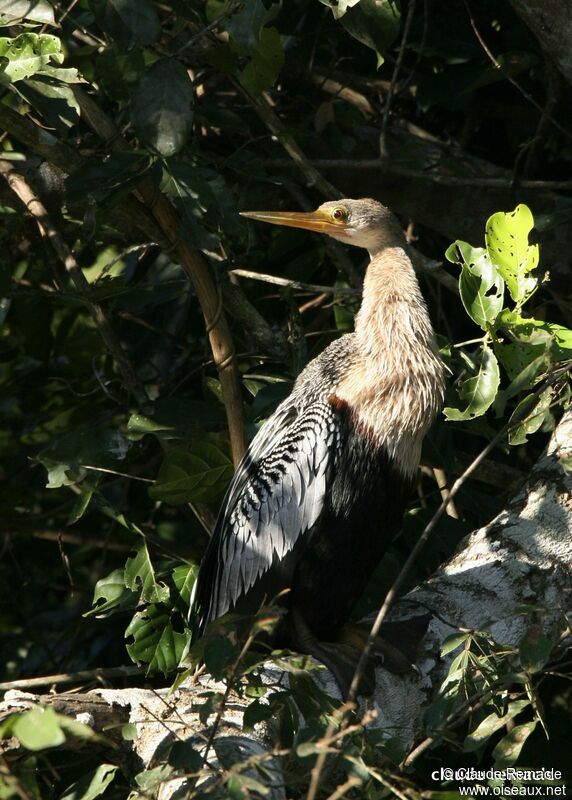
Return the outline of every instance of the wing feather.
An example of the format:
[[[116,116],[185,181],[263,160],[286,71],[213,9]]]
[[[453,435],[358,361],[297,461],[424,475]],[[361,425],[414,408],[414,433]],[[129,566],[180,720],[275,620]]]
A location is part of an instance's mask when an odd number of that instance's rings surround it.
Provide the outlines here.
[[[306,534],[317,521],[322,511],[332,473],[338,460],[341,443],[341,432],[337,413],[327,402],[313,404],[298,413],[281,407],[257,434],[239,467],[226,495],[216,526],[199,573],[195,603],[196,635],[200,635],[206,624],[234,607],[240,598],[293,549],[300,536]]]

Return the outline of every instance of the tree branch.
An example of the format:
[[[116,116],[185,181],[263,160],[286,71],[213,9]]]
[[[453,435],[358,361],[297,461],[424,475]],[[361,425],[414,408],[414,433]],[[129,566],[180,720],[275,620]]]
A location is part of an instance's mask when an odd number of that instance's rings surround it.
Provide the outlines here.
[[[43,236],[45,236],[63,264],[77,291],[84,295],[88,293],[90,288],[89,284],[67,244],[53,223],[44,205],[35,194],[23,176],[17,172],[11,162],[0,159],[0,175],[5,179],[12,190],[20,199],[29,212],[34,217]],[[139,405],[143,405],[149,400],[142,384],[113,330],[101,305],[93,302],[86,295],[85,303],[105,344],[115,361],[121,374],[124,386]]]

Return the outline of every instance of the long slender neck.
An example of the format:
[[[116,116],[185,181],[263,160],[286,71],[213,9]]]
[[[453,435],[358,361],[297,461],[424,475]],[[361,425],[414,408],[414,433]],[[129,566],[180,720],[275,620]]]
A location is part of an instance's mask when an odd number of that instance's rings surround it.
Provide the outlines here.
[[[356,357],[336,391],[336,395],[352,408],[356,422],[371,437],[388,451],[404,474],[412,475],[418,466],[422,438],[440,407],[443,397],[443,365],[437,354],[429,315],[404,243],[398,243],[378,249],[373,255],[364,280],[363,300],[355,322]]]
[[[355,330],[361,346],[371,357],[400,361],[402,356],[418,346],[433,348],[433,331],[430,320],[405,243],[386,247],[373,254],[364,280],[362,304],[355,321]]]

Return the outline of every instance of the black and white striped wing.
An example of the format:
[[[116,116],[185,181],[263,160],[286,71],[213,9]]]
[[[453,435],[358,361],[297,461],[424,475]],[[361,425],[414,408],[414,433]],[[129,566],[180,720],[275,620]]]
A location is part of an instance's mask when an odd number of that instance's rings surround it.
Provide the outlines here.
[[[257,435],[239,468],[227,495],[227,505],[223,506],[199,573],[194,611],[199,634],[207,624],[227,612],[277,563],[292,549],[300,537],[310,530],[322,512],[331,474],[340,451],[341,433],[338,415],[328,403],[314,403],[285,424],[278,436],[275,425],[269,426],[266,448],[262,437],[265,425]]]

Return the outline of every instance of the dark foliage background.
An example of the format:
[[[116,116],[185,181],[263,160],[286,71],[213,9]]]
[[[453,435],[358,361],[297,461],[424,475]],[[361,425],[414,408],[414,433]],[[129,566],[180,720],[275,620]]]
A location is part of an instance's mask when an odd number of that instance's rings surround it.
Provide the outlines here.
[[[38,228],[38,209],[3,180],[0,185],[1,338],[0,342],[1,432],[0,681],[130,664],[129,657],[150,667],[151,682],[173,672],[187,643],[185,614],[192,581],[240,445],[242,398],[247,439],[279,402],[304,364],[353,323],[365,256],[303,232],[257,227],[238,216],[238,209],[310,208],[334,196],[374,196],[396,211],[421,257],[420,281],[453,373],[447,405],[459,405],[455,386],[482,336],[455,293],[457,266],[436,266],[454,238],[481,246],[487,216],[526,202],[534,213],[542,266],[551,276],[527,307],[536,318],[570,326],[571,167],[570,87],[508,2],[298,0],[294,1],[80,0],[70,3],[1,1],[0,87],[3,157],[44,205],[54,230],[73,258],[65,263],[51,233]],[[428,440],[416,491],[402,531],[361,601],[358,614],[377,607],[403,559],[441,499],[438,487],[459,472],[506,421],[497,404],[476,421],[439,421]],[[547,408],[539,435],[515,447],[500,445],[485,468],[464,486],[456,501],[457,515],[446,517],[409,579],[412,586],[430,575],[468,532],[493,517],[537,458],[555,418]],[[555,761],[570,745],[569,679],[553,677],[543,681],[542,696],[554,735],[549,748],[539,725],[524,758]],[[248,277],[245,271],[280,278],[276,281]],[[520,388],[535,384],[545,363]],[[521,397],[505,397],[509,414]],[[522,367],[539,353],[528,349]],[[228,418],[236,433],[229,443]]]

